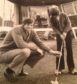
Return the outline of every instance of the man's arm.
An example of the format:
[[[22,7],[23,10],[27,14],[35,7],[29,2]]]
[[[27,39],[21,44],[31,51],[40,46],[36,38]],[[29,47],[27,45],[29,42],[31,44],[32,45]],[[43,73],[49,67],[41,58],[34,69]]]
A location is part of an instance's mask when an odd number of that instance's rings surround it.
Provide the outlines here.
[[[35,31],[32,31],[32,39],[35,44],[40,48],[48,52],[49,52],[50,48],[45,45],[39,37]]]
[[[62,52],[56,51],[55,51],[51,49],[43,43],[36,33],[36,32],[33,31],[32,34],[33,32],[33,41],[38,47],[47,52],[51,54],[55,55],[59,57],[61,53]]]

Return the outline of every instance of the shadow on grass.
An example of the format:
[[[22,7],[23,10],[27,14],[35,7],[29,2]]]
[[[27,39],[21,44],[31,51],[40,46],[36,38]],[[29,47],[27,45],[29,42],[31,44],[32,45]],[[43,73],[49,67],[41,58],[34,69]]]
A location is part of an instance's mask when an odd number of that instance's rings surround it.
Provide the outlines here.
[[[14,82],[10,82],[3,77],[5,76],[1,77],[0,78],[0,84],[51,84],[51,80],[55,81],[53,80],[55,80],[55,76],[51,74],[39,74],[34,77],[32,76],[20,77],[20,79]],[[69,75],[70,74],[66,74],[58,76],[58,80],[59,84],[77,84],[77,76]]]

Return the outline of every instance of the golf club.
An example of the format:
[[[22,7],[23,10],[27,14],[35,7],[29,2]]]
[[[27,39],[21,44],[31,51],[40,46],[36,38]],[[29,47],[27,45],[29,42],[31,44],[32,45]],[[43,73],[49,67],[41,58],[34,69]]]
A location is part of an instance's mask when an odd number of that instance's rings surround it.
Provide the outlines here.
[[[57,71],[55,81],[52,81],[51,79],[51,84],[59,84],[58,80],[58,76],[59,74]],[[62,50],[64,47],[64,41],[62,41],[61,49],[60,52],[62,52]],[[60,55],[58,65],[58,70],[59,72],[59,68],[61,57],[61,53]]]

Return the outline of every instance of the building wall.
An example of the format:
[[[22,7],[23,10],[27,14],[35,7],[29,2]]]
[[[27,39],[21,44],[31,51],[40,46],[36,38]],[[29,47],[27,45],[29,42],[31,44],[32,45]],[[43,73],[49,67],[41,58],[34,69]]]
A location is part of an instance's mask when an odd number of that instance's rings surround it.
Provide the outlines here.
[[[14,5],[14,14],[13,17],[11,18],[14,23],[14,25],[16,25],[19,24],[19,20],[21,20],[20,22],[22,22],[22,21],[25,17],[31,17],[32,19],[35,19],[36,16],[39,12],[41,15],[46,16],[47,15],[47,8],[48,6],[45,6],[45,7],[44,6],[41,7],[41,6],[39,7],[37,6],[37,7],[33,7],[31,6],[31,7],[30,6],[29,7],[27,6],[26,8],[25,6],[21,6],[20,14],[19,14],[19,9],[17,8],[18,6],[16,4]],[[72,26],[77,26],[77,24],[75,23],[77,21],[77,18],[74,17],[77,17],[76,15],[77,15],[77,1],[73,1],[73,2],[65,3],[65,4],[62,4],[59,6],[62,12],[66,13],[69,17],[72,23]],[[19,18],[22,17],[22,18]],[[19,17],[19,16],[21,16]],[[35,12],[36,11],[36,12]],[[22,19],[22,20],[21,19]]]

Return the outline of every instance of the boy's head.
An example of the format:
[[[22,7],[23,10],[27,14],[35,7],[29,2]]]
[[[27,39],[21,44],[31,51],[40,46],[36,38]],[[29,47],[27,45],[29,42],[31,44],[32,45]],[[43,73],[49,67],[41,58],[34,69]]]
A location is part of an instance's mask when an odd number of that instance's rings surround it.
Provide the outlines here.
[[[54,5],[52,5],[50,9],[49,7],[49,15],[54,16],[60,15],[59,14],[59,10],[58,6]]]

